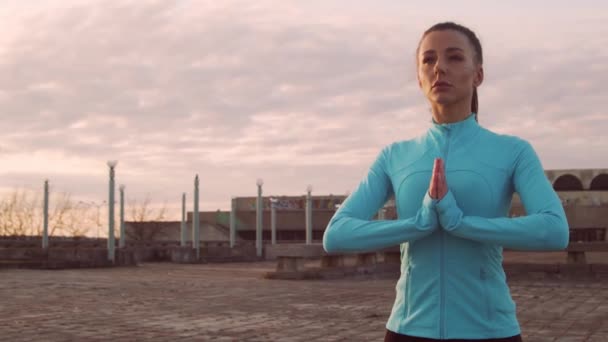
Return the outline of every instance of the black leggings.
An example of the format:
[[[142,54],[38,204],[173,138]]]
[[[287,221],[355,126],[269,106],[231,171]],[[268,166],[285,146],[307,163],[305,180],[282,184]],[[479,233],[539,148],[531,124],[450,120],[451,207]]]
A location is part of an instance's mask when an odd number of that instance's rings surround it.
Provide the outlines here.
[[[405,335],[400,334],[387,330],[385,335],[384,342],[423,342],[442,341],[440,340],[427,338],[417,337]],[[460,342],[522,342],[521,335],[516,335],[511,337],[503,338],[481,339],[472,340],[460,339],[449,339],[445,341]]]

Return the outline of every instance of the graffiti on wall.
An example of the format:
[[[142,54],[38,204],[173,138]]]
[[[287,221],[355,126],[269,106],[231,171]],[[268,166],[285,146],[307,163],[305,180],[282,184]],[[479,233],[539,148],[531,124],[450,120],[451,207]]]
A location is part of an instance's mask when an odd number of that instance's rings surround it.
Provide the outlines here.
[[[304,210],[306,206],[306,197],[296,198],[279,198],[276,198],[275,207],[279,210]],[[324,198],[322,199],[312,199],[312,205],[313,209],[324,210],[332,210],[336,209],[336,206],[342,203],[343,199],[339,198]],[[240,210],[256,210],[256,198],[247,198],[245,199],[241,199],[239,205]],[[264,210],[271,210],[271,204],[270,198],[263,198],[263,206]]]
[[[291,199],[277,198],[275,205],[275,208],[280,209],[286,210],[289,209],[303,209],[305,206],[305,200],[304,198],[300,199]],[[268,199],[268,203],[265,203],[265,208],[271,208],[271,204],[269,200]]]

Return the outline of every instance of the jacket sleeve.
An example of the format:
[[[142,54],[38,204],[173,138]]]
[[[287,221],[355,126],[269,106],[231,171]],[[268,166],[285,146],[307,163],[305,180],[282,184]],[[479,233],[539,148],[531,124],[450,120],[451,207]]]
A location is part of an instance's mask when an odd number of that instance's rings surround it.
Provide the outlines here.
[[[488,218],[472,216],[464,216],[451,191],[437,203],[437,210],[441,226],[453,235],[481,242],[497,244],[508,248],[526,250],[561,250],[567,247],[569,240],[569,228],[566,216],[560,200],[546,176],[538,156],[530,144],[526,141],[521,140],[523,147],[517,156],[512,175],[512,179],[515,191],[519,194],[527,216],[511,218],[504,217],[498,218]]]
[[[370,220],[374,215],[386,202],[393,193],[393,189],[387,169],[389,147],[385,147],[381,152],[368,171],[367,175],[341,205],[328,224],[323,237],[323,247],[328,253],[345,252],[357,252],[370,251],[398,245],[404,242],[415,240],[430,234],[439,227],[438,220],[434,206],[435,202],[427,193],[416,216],[404,219],[392,220]]]

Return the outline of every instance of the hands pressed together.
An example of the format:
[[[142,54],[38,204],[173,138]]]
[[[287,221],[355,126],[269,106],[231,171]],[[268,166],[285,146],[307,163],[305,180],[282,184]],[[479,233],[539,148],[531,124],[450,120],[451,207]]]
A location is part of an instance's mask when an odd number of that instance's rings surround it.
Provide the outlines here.
[[[429,194],[432,199],[440,200],[447,194],[448,188],[445,175],[445,168],[443,160],[440,158],[436,158],[434,162],[434,166],[429,188]]]
[[[444,161],[440,158],[435,158],[434,165],[428,192],[429,197],[437,203],[431,208],[422,206],[422,225],[432,230],[442,227],[447,230],[452,230],[458,225],[462,217],[462,211],[459,209],[451,196],[446,196],[449,192],[446,177]]]

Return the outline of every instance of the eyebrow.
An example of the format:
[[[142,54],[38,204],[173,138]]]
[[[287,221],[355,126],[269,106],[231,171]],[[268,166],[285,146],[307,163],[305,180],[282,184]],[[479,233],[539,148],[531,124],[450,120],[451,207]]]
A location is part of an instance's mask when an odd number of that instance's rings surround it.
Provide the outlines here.
[[[456,47],[449,47],[445,50],[448,52],[453,52],[455,51],[464,52],[464,50],[460,48]],[[423,52],[423,54],[431,53],[435,53],[436,51],[431,49]]]

